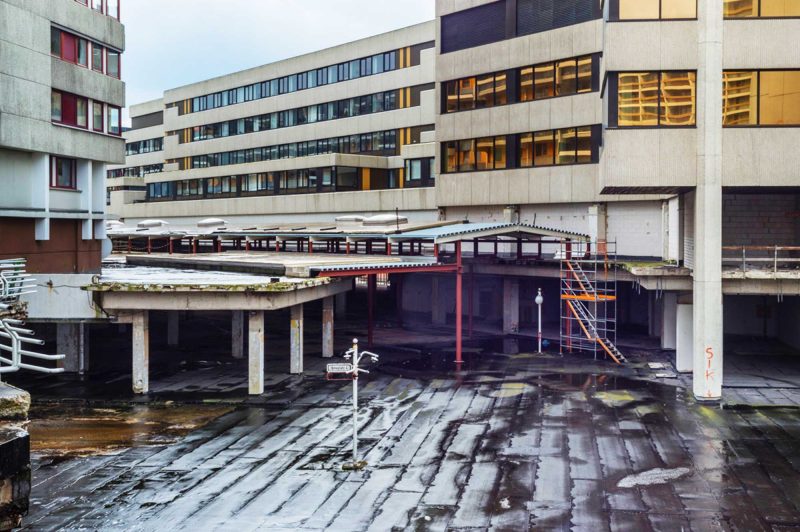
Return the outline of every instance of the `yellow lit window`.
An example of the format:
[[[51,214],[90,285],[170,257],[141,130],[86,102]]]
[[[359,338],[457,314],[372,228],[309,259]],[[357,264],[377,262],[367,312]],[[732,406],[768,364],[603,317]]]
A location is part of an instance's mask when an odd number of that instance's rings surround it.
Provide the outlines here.
[[[577,83],[576,60],[572,59],[570,60],[558,61],[556,68],[556,91],[557,95],[566,95],[575,94],[577,89]]]
[[[555,68],[553,64],[547,64],[534,67],[535,99],[541,99],[553,97],[555,93],[555,89],[554,85],[555,79]]]
[[[695,125],[696,107],[696,72],[663,72],[661,76],[660,119],[660,126],[686,126]]]
[[[760,102],[760,118],[759,123],[763,125],[800,125],[800,71],[761,71],[760,76],[759,92]]]
[[[576,157],[577,141],[575,128],[556,130],[556,164],[560,165],[567,164],[574,164],[576,161]]]
[[[619,0],[619,20],[654,20],[659,18],[659,0]]]
[[[475,170],[475,140],[465,140],[459,142],[459,171],[470,171]]]
[[[506,148],[506,136],[499,136],[494,138],[494,169],[503,169],[507,167]]]
[[[495,105],[503,105],[507,104],[507,75],[504,73],[495,75]]]
[[[589,126],[585,127],[581,127],[577,128],[577,163],[590,163],[592,160],[592,128]]]
[[[529,167],[533,166],[533,136],[531,133],[527,133],[520,136],[520,167]]]
[[[697,13],[696,9],[697,5],[697,0],[661,0],[661,19],[693,19],[697,17]]]
[[[758,17],[758,0],[723,0],[723,16],[727,18],[737,18]]]
[[[758,75],[757,71],[725,71],[723,75],[723,125],[727,126],[748,125],[757,125]]]
[[[800,0],[761,0],[761,17],[800,17]]]
[[[577,60],[577,92],[580,93],[591,92],[592,88],[592,56],[585,56]]]
[[[477,170],[489,170],[494,168],[494,139],[490,137],[491,138],[482,138],[477,140],[476,163]]]
[[[463,110],[475,109],[475,78],[468,78],[459,81],[459,109]]]
[[[520,101],[525,102],[534,100],[533,75],[533,67],[528,67],[520,70]]]
[[[534,133],[534,166],[546,166],[554,164],[554,155],[555,151],[554,146],[554,138],[553,131],[543,131]]]
[[[618,126],[654,126],[658,125],[659,76],[657,72],[641,72],[639,73],[620,73],[618,79]]]
[[[494,76],[492,75],[477,77],[477,95],[476,108],[481,108],[492,107],[494,104]]]

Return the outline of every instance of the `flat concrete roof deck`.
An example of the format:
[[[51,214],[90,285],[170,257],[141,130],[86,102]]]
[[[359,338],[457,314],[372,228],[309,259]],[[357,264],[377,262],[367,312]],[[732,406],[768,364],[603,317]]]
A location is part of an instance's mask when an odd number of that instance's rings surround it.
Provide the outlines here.
[[[172,255],[164,253],[147,255],[127,255],[128,265],[199,270],[212,270],[216,272],[231,272],[283,276],[306,279],[319,275],[324,275],[323,271],[362,267],[368,264],[375,268],[385,268],[414,266],[425,267],[440,264],[434,257],[414,257],[379,255],[349,255],[320,253],[316,254],[291,252],[231,252],[191,255]]]

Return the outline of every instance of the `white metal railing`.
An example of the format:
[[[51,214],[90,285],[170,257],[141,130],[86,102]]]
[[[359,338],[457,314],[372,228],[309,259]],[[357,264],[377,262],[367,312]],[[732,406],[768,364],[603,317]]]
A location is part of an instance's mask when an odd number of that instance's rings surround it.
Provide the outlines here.
[[[722,246],[722,260],[723,266],[730,265],[734,268],[743,271],[753,270],[770,271],[775,274],[784,271],[800,267],[800,247],[796,246]]]
[[[39,353],[25,348],[29,345],[44,345],[45,341],[34,338],[34,331],[24,328],[24,321],[8,317],[0,318],[0,375],[15,372],[24,369],[45,373],[62,373],[64,368],[48,368],[25,362],[26,358],[47,361],[56,361],[65,359],[65,355],[51,355]],[[34,280],[25,270],[26,261],[22,259],[12,259],[8,260],[0,260],[0,311],[8,311],[14,303],[18,303],[21,296],[35,292]]]

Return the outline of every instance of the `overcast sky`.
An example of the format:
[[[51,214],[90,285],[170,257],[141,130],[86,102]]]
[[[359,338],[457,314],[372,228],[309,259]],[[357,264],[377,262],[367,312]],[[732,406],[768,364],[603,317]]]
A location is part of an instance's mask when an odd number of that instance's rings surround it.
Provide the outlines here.
[[[257,66],[411,25],[434,18],[434,0],[122,0],[122,20],[126,28],[126,48],[123,58],[123,78],[127,85],[127,105],[161,97],[164,90],[213,77]]]

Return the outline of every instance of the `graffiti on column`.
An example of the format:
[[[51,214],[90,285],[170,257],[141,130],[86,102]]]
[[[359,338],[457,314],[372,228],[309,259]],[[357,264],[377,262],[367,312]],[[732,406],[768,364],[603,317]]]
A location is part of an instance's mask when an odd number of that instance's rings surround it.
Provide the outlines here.
[[[705,373],[705,378],[707,386],[707,397],[712,397],[711,387],[711,383],[714,381],[715,373],[712,369],[712,363],[714,356],[713,348],[709,347],[705,350],[707,361],[707,365]]]

